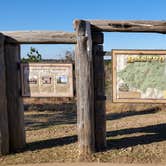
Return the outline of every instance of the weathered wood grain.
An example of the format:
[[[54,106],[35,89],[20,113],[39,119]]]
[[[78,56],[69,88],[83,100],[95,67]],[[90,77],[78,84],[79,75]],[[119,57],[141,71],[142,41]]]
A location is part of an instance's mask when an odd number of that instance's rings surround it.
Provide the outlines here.
[[[18,42],[20,44],[75,44],[76,42],[76,37],[74,33],[63,32],[51,31],[10,31],[5,31],[7,32],[2,32],[6,37],[7,35],[7,42],[13,43]]]
[[[147,32],[151,33],[152,32],[165,34],[166,32],[166,21],[147,21],[145,20],[139,21],[140,20],[136,21],[129,20],[127,21],[122,21],[104,20],[91,20],[89,21],[93,26],[94,28],[104,32]]]
[[[8,125],[7,108],[6,88],[6,73],[5,68],[4,51],[4,37],[1,33],[0,35],[0,156],[3,155],[8,154],[9,152],[9,138]]]
[[[76,44],[77,40],[76,38],[76,34],[71,32],[67,32],[49,31],[5,31],[1,32],[6,36],[6,42],[10,43],[27,44]],[[92,35],[92,39],[94,37],[93,41],[95,42],[93,43],[99,43],[99,44],[103,42],[103,36],[99,33],[95,34],[95,31],[94,33],[95,35]]]
[[[100,32],[92,31],[92,43],[97,44],[103,44],[104,42],[104,36],[102,32]]]
[[[76,28],[77,39],[75,65],[76,63],[76,83],[77,89],[76,87],[77,95],[77,104],[78,118],[77,116],[78,122],[78,132],[79,150],[80,156],[83,160],[88,155],[95,151],[95,147],[94,126],[94,94],[93,73],[93,64],[92,49],[91,28],[89,23],[84,21],[78,20],[74,22],[75,30]]]
[[[10,148],[10,152],[14,152],[21,148],[23,148],[25,144],[25,140],[24,123],[24,112],[23,103],[20,91],[21,91],[21,78],[19,66],[18,64],[20,63],[20,46],[16,44],[10,44],[6,43],[5,46],[5,55],[6,69],[6,73],[7,97],[7,101],[8,101],[7,105],[9,129],[9,136]]]
[[[93,45],[93,49],[94,65],[94,85],[95,91],[94,89],[95,99],[94,107],[95,125],[95,145],[96,151],[101,151],[105,149],[106,147],[106,119],[105,100],[105,80],[104,63],[104,59],[103,54],[104,56],[103,50],[103,46],[101,45]]]

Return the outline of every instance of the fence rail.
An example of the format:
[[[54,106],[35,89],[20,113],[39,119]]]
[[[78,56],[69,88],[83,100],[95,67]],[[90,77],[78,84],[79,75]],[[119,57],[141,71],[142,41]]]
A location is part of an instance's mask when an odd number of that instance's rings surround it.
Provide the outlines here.
[[[89,20],[89,21],[93,26],[94,29],[97,29],[104,32],[139,32],[156,33],[160,33],[165,34],[166,32],[166,21],[135,21],[131,20],[127,21],[122,21],[104,20]]]
[[[4,36],[5,34],[6,39],[5,39],[7,43],[28,44],[76,44],[77,42],[77,40],[76,33],[72,32],[54,31],[3,31],[1,32]],[[92,36],[94,43],[99,43],[97,44],[103,43],[103,35],[99,33],[94,33],[96,32],[92,33]]]

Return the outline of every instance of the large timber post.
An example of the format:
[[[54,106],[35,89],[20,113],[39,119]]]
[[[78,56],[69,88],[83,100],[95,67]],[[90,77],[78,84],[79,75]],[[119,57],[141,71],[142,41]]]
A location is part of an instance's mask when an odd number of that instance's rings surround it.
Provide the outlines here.
[[[80,20],[75,20],[74,25],[76,32],[77,37],[76,54],[75,60],[76,72],[76,80],[77,102],[77,113],[78,135],[78,139],[80,158],[84,160],[86,156],[94,152],[95,150],[95,146],[94,125],[94,93],[93,72],[93,63],[92,48],[92,44],[91,27],[89,22]]]
[[[6,70],[4,56],[4,44],[5,38],[1,33],[0,36],[0,156],[3,155],[10,153],[9,152],[9,139],[8,124],[7,109],[7,105],[6,88]]]
[[[6,72],[6,84],[7,102],[8,100],[7,109],[8,114],[9,134],[9,142],[10,152],[14,152],[24,147],[25,143],[25,139],[24,122],[24,110],[23,103],[21,95],[21,78],[19,66],[20,66],[20,48],[19,44],[13,44],[15,43],[9,44],[11,43],[5,43],[5,52]]]
[[[105,100],[106,100],[105,93],[105,79],[104,62],[104,58],[103,45],[99,44],[93,44],[93,49],[94,67],[94,97],[95,95],[94,102],[94,117],[95,125],[95,147],[96,151],[101,151],[105,149],[106,147],[106,119]],[[99,32],[97,33],[101,33],[102,36],[104,34],[100,32]]]

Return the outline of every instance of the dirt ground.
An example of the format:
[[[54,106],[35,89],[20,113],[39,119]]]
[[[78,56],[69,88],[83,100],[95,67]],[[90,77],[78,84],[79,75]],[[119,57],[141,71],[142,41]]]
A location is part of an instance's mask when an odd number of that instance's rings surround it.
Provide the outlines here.
[[[126,163],[166,163],[166,105],[152,105],[148,104],[144,105],[132,104],[129,105],[125,104],[113,104],[108,100],[106,105],[107,111],[107,147],[106,151],[96,153],[89,158],[89,161],[97,162]],[[54,108],[53,105],[44,109],[41,104],[39,109],[35,111],[33,107],[25,113],[26,139],[27,143],[26,147],[18,152],[18,153],[0,157],[0,165],[13,164],[21,164],[26,163],[30,164],[34,163],[71,162],[78,162],[77,140],[76,129],[76,107],[69,103],[68,104]]]

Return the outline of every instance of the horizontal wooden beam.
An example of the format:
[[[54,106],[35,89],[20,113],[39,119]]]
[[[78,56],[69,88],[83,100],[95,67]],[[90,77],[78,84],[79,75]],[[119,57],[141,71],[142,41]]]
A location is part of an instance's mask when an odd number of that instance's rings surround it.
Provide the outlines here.
[[[92,25],[94,29],[105,32],[141,32],[156,33],[160,33],[165,34],[166,32],[166,21],[122,21],[104,20],[89,20],[89,21]]]
[[[7,31],[5,32],[1,32],[7,37],[6,40],[7,42],[11,43],[28,44],[75,44],[76,42],[76,37],[75,33],[64,32],[52,31]]]
[[[76,44],[77,42],[76,34],[72,32],[67,32],[49,31],[6,31],[4,32],[0,32],[3,33],[6,37],[6,42],[10,43],[25,44]],[[94,32],[92,35],[93,42],[95,43],[102,44],[103,42],[103,35],[102,33],[98,33]]]

